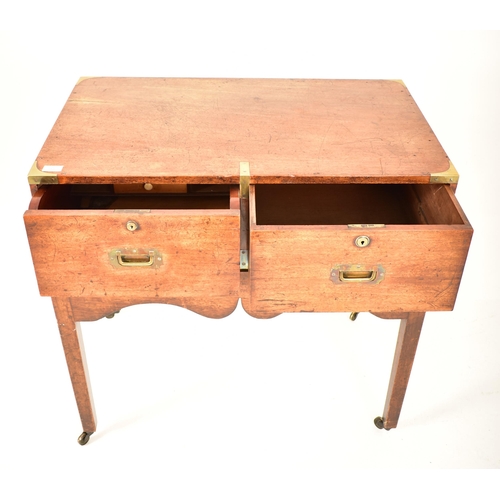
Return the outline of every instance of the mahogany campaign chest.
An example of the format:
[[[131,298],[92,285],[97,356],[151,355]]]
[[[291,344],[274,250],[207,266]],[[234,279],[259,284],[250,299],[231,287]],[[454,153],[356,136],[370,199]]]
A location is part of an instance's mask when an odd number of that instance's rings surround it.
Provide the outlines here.
[[[384,80],[179,79],[175,78],[84,78],[76,85],[48,137],[29,174],[33,197],[24,217],[40,293],[52,298],[83,427],[79,442],[85,445],[97,427],[78,322],[103,318],[129,305],[154,302],[178,305],[215,319],[231,314],[240,299],[247,314],[265,319],[284,312],[350,312],[353,320],[360,311],[402,320],[384,413],[374,421],[378,428],[396,428],[425,312],[453,310],[473,230],[455,196],[458,174],[402,81]]]

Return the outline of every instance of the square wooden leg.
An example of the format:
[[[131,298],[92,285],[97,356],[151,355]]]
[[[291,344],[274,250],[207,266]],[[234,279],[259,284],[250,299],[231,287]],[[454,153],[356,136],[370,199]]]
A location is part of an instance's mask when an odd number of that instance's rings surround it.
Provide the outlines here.
[[[413,363],[425,315],[425,313],[407,313],[401,320],[395,354],[384,411],[383,416],[375,418],[375,425],[379,428],[384,428],[388,430],[397,426],[398,421],[406,391]]]
[[[79,443],[83,445],[87,443],[90,436],[96,429],[96,421],[93,401],[84,350],[79,323],[74,321],[72,306],[69,298],[52,298],[54,309],[56,316],[72,384],[84,432],[78,439]]]

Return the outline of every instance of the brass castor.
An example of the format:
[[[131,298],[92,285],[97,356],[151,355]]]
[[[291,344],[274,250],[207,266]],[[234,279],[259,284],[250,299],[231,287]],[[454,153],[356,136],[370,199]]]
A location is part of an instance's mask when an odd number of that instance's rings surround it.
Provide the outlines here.
[[[108,319],[112,319],[115,315],[116,314],[117,314],[121,311],[116,311],[110,314],[105,316]]]
[[[375,418],[374,421],[375,426],[379,429],[384,429],[384,421],[382,417],[379,416]],[[385,429],[388,431],[391,429]]]
[[[90,438],[90,436],[94,433],[90,433],[84,432],[78,437],[78,443],[82,446],[86,445],[88,442]]]
[[[352,312],[350,315],[350,319],[351,321],[355,321],[357,318],[359,313],[357,312]]]

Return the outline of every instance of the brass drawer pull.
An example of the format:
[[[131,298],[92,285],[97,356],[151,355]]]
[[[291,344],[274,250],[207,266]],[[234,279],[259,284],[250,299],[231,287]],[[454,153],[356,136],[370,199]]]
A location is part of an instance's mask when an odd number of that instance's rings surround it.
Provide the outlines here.
[[[162,257],[160,253],[153,249],[115,249],[108,253],[110,261],[113,266],[118,268],[125,267],[147,267],[156,268],[162,264]]]
[[[130,267],[137,266],[137,267],[141,266],[145,267],[150,266],[154,263],[154,253],[155,252],[151,251],[147,254],[140,254],[142,255],[134,254],[130,254],[124,255],[119,252],[118,251],[117,256],[118,264],[125,267],[130,266]]]
[[[336,284],[362,283],[369,284],[378,284],[385,278],[385,270],[382,265],[368,266],[360,265],[344,264],[342,265],[337,265],[332,268],[330,274],[330,280]]]
[[[339,271],[339,280],[343,282],[367,282],[374,281],[377,276],[377,270],[372,270],[370,271]]]

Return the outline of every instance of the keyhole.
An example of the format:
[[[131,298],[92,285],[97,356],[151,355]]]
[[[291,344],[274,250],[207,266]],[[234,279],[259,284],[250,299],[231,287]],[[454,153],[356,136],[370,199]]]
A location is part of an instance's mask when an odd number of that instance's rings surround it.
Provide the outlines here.
[[[139,226],[137,222],[133,221],[128,221],[126,225],[126,226],[129,231],[133,231],[137,230]]]
[[[355,241],[355,245],[359,247],[364,247],[369,245],[371,240],[370,239],[368,236],[358,236]]]

